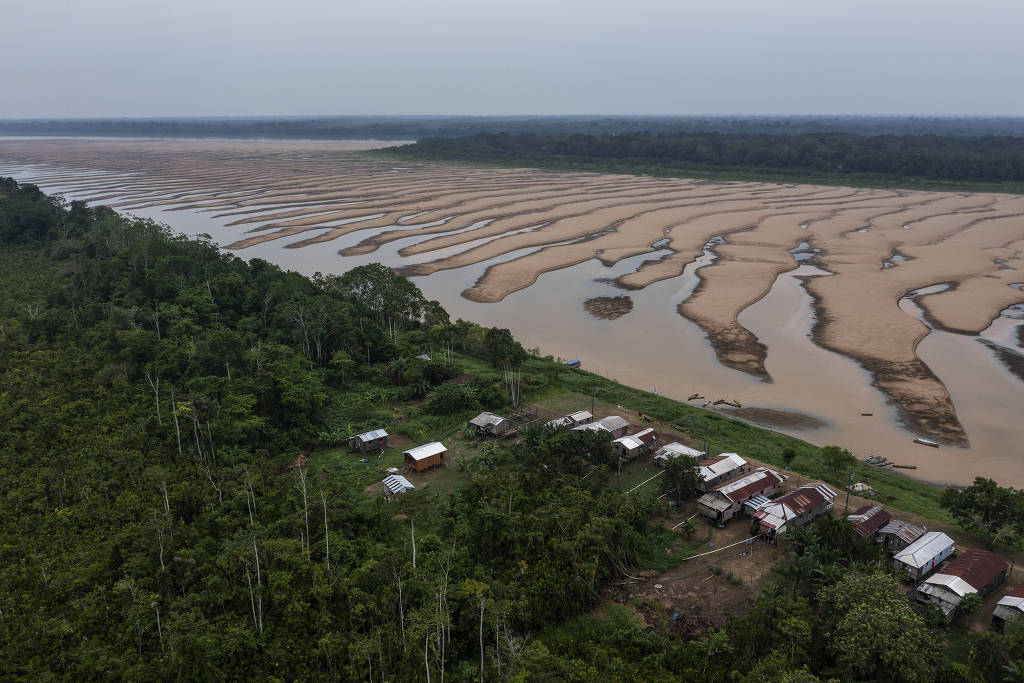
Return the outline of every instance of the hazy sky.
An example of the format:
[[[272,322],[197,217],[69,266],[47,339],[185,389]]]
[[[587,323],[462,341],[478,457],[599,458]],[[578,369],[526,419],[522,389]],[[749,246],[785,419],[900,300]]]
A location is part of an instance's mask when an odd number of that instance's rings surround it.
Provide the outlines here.
[[[409,114],[712,113],[991,114],[1024,115],[1024,1],[1020,0],[703,0],[319,0],[0,0],[0,117],[180,116],[191,115]]]

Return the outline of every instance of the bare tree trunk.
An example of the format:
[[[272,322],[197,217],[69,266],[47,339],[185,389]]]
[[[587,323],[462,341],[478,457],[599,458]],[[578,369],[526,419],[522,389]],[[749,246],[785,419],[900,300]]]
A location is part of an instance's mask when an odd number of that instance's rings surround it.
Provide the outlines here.
[[[402,591],[401,576],[397,569],[395,572],[396,581],[398,586],[399,601],[400,623],[401,634],[403,643],[403,652],[407,652],[407,648],[404,627],[404,609]]]
[[[430,674],[428,654],[429,640],[429,632],[425,637],[424,653],[424,657],[426,673],[426,677],[427,683],[430,683]]]
[[[410,519],[411,526],[412,552],[412,566],[415,570],[416,566],[416,546],[415,541],[414,520]]]
[[[173,533],[173,525],[170,514],[169,501],[166,484],[166,481],[161,482],[165,506],[165,518],[169,528],[170,537],[173,543],[174,538]]]
[[[155,610],[156,614],[156,618],[158,626],[158,632],[160,643],[161,649],[161,653],[164,654],[164,648],[162,640],[162,629],[159,610],[156,601],[152,601],[151,605]]]
[[[299,467],[298,470],[300,480],[303,499],[305,527],[305,543],[306,549],[308,552],[310,546],[310,542],[308,514],[307,494],[306,485],[306,476],[304,467]]]
[[[172,384],[171,389],[172,412],[174,419],[176,432],[179,457],[183,456],[179,422],[174,397],[174,389]]]
[[[160,388],[160,379],[158,375],[156,376],[155,383],[153,378],[147,369],[146,373],[146,377],[151,387],[155,397],[156,411],[158,418],[158,424],[162,425],[162,417],[161,413],[159,392]]]
[[[480,600],[480,614],[479,637],[480,661],[480,678],[483,682],[484,674],[484,646],[483,635],[484,613],[484,609],[485,601],[481,593]]]
[[[324,514],[325,534],[325,554],[327,571],[330,572],[329,536],[326,502],[325,496],[322,487],[320,490],[320,494],[322,501]]]
[[[254,619],[254,628],[259,631],[259,624],[257,618],[255,600],[252,582],[251,581],[251,575],[246,562],[246,575],[250,597],[251,606],[253,619]]]

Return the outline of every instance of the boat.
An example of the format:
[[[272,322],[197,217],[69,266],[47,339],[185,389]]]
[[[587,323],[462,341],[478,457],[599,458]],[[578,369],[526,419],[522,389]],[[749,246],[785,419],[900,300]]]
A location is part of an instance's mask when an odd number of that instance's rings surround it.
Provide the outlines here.
[[[936,448],[940,447],[939,442],[929,439],[923,437],[919,437],[914,439],[914,443],[916,443]]]

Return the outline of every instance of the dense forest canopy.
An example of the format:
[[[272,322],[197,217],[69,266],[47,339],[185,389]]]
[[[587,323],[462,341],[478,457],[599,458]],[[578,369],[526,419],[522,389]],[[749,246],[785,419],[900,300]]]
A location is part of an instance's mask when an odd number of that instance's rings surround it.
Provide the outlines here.
[[[676,134],[607,134],[537,135],[480,134],[461,138],[433,137],[396,149],[395,153],[411,158],[434,159],[677,175],[707,172],[832,181],[931,181],[1009,183],[1024,183],[1024,137],[999,136],[961,137],[946,135],[861,135],[853,133],[739,133],[697,132]]]
[[[565,366],[527,354],[508,331],[455,321],[408,282],[378,264],[312,278],[221,253],[211,241],[174,236],[163,226],[48,196],[31,186],[0,178],[0,624],[0,678],[7,680],[395,680],[636,681],[996,680],[1020,665],[1024,626],[1001,634],[958,634],[955,652],[927,614],[910,608],[897,581],[875,571],[879,547],[852,534],[848,522],[828,518],[792,536],[791,549],[750,612],[705,633],[676,632],[662,607],[658,627],[643,628],[628,607],[609,605],[594,613],[602,587],[644,567],[664,567],[678,535],[649,523],[657,501],[610,487],[612,456],[607,435],[530,428],[514,442],[481,444],[451,496],[416,490],[391,505],[367,488],[381,476],[357,456],[332,447],[361,430],[392,425],[422,441],[454,433],[475,410],[508,406],[505,379],[518,372],[526,392],[556,384]],[[671,475],[677,497],[693,479],[691,462]],[[817,452],[803,443],[800,458]]]
[[[244,117],[57,119],[0,119],[0,135],[76,135],[99,136],[349,139],[417,139],[434,136],[464,136],[486,133],[553,135],[584,134],[598,135],[643,132],[654,134],[709,133],[773,134],[844,133],[863,135],[906,135],[929,134],[976,137],[985,135],[1006,136],[1024,136],[1024,117],[849,116],[602,116],[590,115],[562,116],[411,116]]]

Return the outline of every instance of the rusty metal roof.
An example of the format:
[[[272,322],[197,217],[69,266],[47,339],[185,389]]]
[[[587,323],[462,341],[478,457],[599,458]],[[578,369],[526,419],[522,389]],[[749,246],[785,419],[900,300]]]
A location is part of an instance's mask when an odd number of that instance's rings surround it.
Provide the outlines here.
[[[979,591],[994,580],[1007,569],[1008,564],[992,552],[975,549],[969,549],[940,569],[940,574],[960,578],[975,589]]]
[[[768,487],[773,487],[783,482],[784,478],[778,473],[763,467],[759,467],[753,472],[728,481],[713,488],[712,491],[719,492],[733,503],[745,501],[755,494],[759,493]]]
[[[926,529],[913,525],[908,522],[901,520],[892,520],[880,529],[879,533],[885,535],[892,535],[899,538],[909,544],[912,543],[926,533]]]
[[[862,537],[866,537],[871,535],[884,525],[888,523],[891,518],[890,514],[879,506],[871,506],[865,505],[858,509],[846,518],[853,524],[855,532]]]

